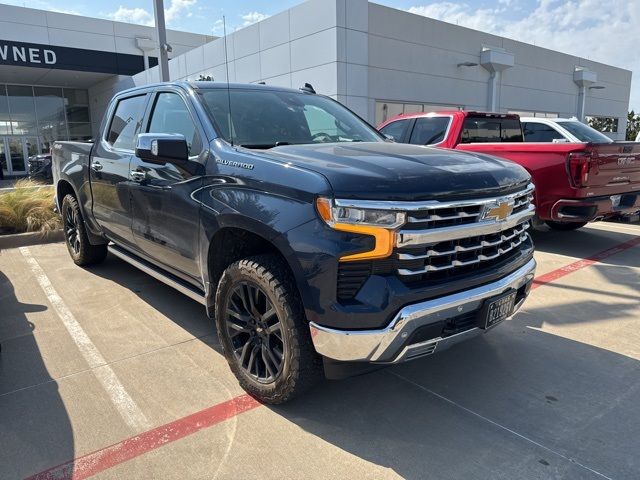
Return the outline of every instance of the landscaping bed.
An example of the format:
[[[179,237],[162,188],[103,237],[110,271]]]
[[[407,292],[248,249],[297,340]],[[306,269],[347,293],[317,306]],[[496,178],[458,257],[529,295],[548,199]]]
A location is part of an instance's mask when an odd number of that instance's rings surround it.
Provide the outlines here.
[[[31,232],[38,232],[45,236],[49,236],[47,232],[53,232],[62,229],[61,217],[54,211],[54,191],[52,186],[48,186],[26,179],[16,181],[13,190],[0,192],[0,235],[7,235]]]

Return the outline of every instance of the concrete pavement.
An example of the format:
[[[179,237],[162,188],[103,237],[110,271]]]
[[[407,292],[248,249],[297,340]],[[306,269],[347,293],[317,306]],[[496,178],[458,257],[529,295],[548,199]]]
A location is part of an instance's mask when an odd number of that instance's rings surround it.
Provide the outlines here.
[[[326,382],[293,403],[276,407],[258,406],[242,413],[216,417],[215,412],[199,417],[200,425],[188,416],[243,395],[222,357],[214,328],[201,306],[115,258],[88,270],[73,266],[63,244],[27,247],[53,288],[106,365],[90,365],[48,294],[42,288],[20,249],[0,253],[0,462],[1,479],[19,479],[47,471],[43,478],[74,471],[77,479],[94,473],[96,478],[230,479],[263,478],[603,479],[638,479],[640,475],[640,246],[629,248],[536,288],[520,314],[489,333],[435,356],[340,382]],[[540,276],[640,236],[639,226],[603,223],[570,233],[542,232],[535,235]],[[149,423],[167,440],[153,446],[145,428],[133,428],[123,417],[116,400],[101,381],[99,369],[107,366]],[[67,463],[66,469],[49,469]]]

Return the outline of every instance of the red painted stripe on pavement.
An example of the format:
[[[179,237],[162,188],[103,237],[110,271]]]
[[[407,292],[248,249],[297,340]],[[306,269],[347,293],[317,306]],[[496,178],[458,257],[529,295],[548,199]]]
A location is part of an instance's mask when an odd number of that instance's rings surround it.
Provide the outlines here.
[[[262,405],[258,401],[245,394],[141,434],[122,441],[113,445],[52,468],[28,478],[27,480],[77,480],[84,479],[192,434]],[[624,251],[640,244],[640,237],[636,237],[631,240],[603,251],[585,259],[577,261],[553,271],[535,278],[531,289],[542,286],[583,268],[590,266],[616,254]]]
[[[636,237],[628,241],[605,250],[585,259],[579,260],[570,264],[535,278],[532,285],[532,290],[539,287],[557,280],[562,277],[581,269],[590,266],[618,253],[620,253],[633,247],[640,245],[640,237]]]
[[[183,418],[148,431],[105,448],[52,468],[28,478],[28,480],[77,480],[84,479],[110,468],[197,432],[262,405],[258,401],[245,394],[203,410]]]

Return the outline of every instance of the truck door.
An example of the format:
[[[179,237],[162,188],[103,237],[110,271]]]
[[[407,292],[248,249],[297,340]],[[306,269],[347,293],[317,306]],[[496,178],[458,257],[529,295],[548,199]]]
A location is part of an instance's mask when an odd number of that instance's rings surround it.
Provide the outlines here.
[[[161,165],[146,162],[135,156],[132,157],[131,170],[138,179],[131,185],[131,195],[133,219],[132,229],[135,241],[139,250],[161,264],[172,273],[199,285],[200,273],[198,257],[199,247],[199,204],[191,198],[191,194],[203,185],[205,151],[203,139],[204,135],[196,115],[180,91],[158,91],[152,101],[153,107],[146,123],[145,133],[159,133],[182,134],[185,138],[189,147],[189,159],[186,168],[169,163]]]
[[[135,137],[140,129],[147,101],[147,94],[133,96],[119,99],[111,110],[110,115],[106,128],[106,135],[97,141],[92,153],[90,168],[90,173],[93,203],[93,215],[108,237],[121,244],[135,246],[131,226],[130,177],[130,162],[134,149]]]

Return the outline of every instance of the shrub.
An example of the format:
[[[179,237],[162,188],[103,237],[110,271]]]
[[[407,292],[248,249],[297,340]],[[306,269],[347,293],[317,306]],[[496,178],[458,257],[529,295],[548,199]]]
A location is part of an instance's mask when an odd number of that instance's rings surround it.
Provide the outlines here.
[[[54,191],[52,186],[44,186],[31,180],[24,179],[16,182],[14,191],[0,192],[0,234],[31,232],[39,231],[44,232],[61,228],[61,219],[54,211]]]

